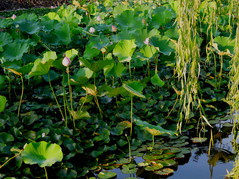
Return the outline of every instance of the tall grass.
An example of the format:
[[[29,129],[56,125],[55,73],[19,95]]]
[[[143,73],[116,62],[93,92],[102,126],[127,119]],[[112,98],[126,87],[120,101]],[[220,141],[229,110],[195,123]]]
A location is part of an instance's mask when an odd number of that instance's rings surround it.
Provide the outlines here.
[[[178,129],[180,130],[184,119],[188,121],[193,110],[194,109],[201,109],[201,105],[198,96],[199,84],[198,82],[200,70],[200,49],[197,42],[198,37],[197,26],[197,22],[199,11],[199,6],[201,2],[200,0],[178,0],[177,18],[176,19],[178,27],[179,34],[179,38],[176,47],[177,58],[176,63],[176,67],[175,71],[178,77],[178,79],[181,85],[181,91],[179,100],[181,108],[180,113],[180,120],[178,124]]]

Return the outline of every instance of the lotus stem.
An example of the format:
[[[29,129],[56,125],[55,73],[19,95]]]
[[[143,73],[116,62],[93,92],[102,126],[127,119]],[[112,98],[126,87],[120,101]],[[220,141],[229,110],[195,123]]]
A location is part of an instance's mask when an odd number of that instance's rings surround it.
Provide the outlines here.
[[[45,166],[44,168],[46,179],[48,179],[48,176],[47,171]]]
[[[52,91],[53,96],[57,104],[59,110],[62,117],[63,120],[65,118],[60,106],[59,102],[58,101],[55,93],[51,83],[49,73],[48,74],[48,79],[49,85]],[[67,126],[67,123],[66,124]]]
[[[20,76],[21,78],[22,87],[20,99],[18,108],[18,112],[17,116],[19,117],[20,113],[21,105],[24,92],[24,81],[22,76]]]

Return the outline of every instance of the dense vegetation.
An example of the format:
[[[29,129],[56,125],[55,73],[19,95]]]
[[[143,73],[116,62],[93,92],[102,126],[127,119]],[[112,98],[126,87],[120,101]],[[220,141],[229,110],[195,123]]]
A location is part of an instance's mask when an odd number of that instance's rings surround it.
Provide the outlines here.
[[[237,26],[238,11],[237,0],[223,1],[203,0],[184,0],[121,2],[107,0],[100,2],[73,1],[72,5],[59,7],[57,11],[38,16],[32,12],[0,19],[0,119],[0,160],[2,164],[0,172],[1,177],[31,178],[35,176],[40,177],[51,177],[74,178],[94,176],[105,178],[115,176],[115,174],[104,170],[120,167],[124,173],[134,173],[140,168],[158,175],[168,175],[174,172],[173,167],[189,152],[187,132],[192,129],[197,132],[192,136],[194,142],[202,142],[206,140],[207,132],[213,129],[213,125],[220,122],[229,111],[233,112],[238,109],[238,44],[239,30]],[[145,161],[137,164],[134,160],[134,156],[142,156]],[[27,164],[40,164],[36,168]],[[236,122],[233,129],[237,130]],[[39,170],[39,166],[46,170]]]

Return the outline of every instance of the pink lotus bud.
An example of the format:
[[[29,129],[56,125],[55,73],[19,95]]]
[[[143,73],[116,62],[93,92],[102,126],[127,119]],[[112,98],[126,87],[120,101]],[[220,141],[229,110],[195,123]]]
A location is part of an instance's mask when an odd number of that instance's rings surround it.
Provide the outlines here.
[[[64,57],[62,61],[63,66],[64,66],[68,67],[71,63],[71,61],[68,57]]]
[[[142,23],[145,24],[146,24],[146,20],[144,19],[142,19]]]
[[[101,17],[99,16],[98,15],[96,19],[98,22],[101,21]]]
[[[14,20],[15,18],[16,20],[16,16],[17,17],[14,13],[11,18]]]
[[[91,27],[90,27],[89,31],[90,33],[94,33],[95,32],[95,28]]]
[[[149,45],[150,45],[149,40],[149,38],[146,38],[144,42],[144,44]]]
[[[113,25],[112,25],[111,29],[112,27],[112,32],[116,32],[117,31],[117,27]]]

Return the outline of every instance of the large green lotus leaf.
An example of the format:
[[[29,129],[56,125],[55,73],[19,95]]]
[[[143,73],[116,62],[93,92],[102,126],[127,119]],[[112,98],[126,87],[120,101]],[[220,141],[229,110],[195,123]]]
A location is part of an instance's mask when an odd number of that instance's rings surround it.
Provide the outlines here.
[[[169,55],[176,50],[174,50],[174,46],[173,42],[169,41],[169,39],[167,37],[163,36],[158,36],[156,37],[152,37],[150,41],[153,46],[154,44],[154,46],[159,48],[159,51],[165,55],[169,56]]]
[[[162,87],[165,83],[165,82],[161,80],[157,73],[156,72],[152,78],[151,76],[151,83],[156,86]]]
[[[176,133],[176,132],[168,130],[165,129],[158,125],[153,125],[148,123],[148,122],[140,120],[141,119],[136,119],[134,120],[136,124],[137,125],[141,127],[146,130],[153,135],[159,135],[167,133],[167,134],[171,135],[175,135]]]
[[[118,57],[119,61],[122,62],[129,62],[131,60],[131,56],[132,56],[134,52],[136,47],[135,40],[122,40],[118,42],[113,50],[113,54]]]
[[[11,61],[16,60],[20,60],[22,58],[23,54],[27,52],[29,47],[29,45],[27,43],[14,41],[14,42],[11,43],[5,46],[5,49],[3,53],[3,57],[7,60]]]
[[[51,20],[55,20],[60,21],[61,18],[60,17],[57,13],[53,12],[50,12],[44,16],[47,17]]]
[[[41,167],[52,166],[55,162],[59,162],[63,159],[63,155],[61,147],[57,144],[53,144],[45,142],[46,141],[42,141],[40,142],[34,142],[27,144],[23,151],[22,151],[21,155],[23,159],[23,161],[27,164],[37,164]]]
[[[89,42],[86,46],[83,57],[87,59],[90,59],[99,55],[101,51],[99,49],[95,48],[94,49],[95,42],[91,41],[92,42]]]
[[[0,32],[0,46],[3,46],[12,42],[12,37],[9,33],[5,32]]]
[[[95,72],[97,72],[101,70],[107,66],[111,65],[113,61],[114,60],[99,60],[93,63],[92,64],[90,69]]]
[[[103,171],[99,173],[98,177],[101,179],[109,179],[117,176],[118,175],[114,172],[108,171]]]
[[[113,14],[114,18],[115,17],[119,15],[125,11],[128,10],[128,6],[123,4],[118,4],[118,5],[114,7]]]
[[[0,112],[4,111],[5,107],[7,101],[5,96],[0,95]]]
[[[38,20],[38,16],[36,14],[32,13],[23,13],[25,14],[21,14],[20,16],[16,16],[18,17],[13,21],[16,23],[21,22],[19,21],[27,20],[34,21]]]
[[[139,97],[144,98],[146,97],[142,94],[141,93],[143,89],[143,85],[139,82],[135,81],[125,84],[124,82],[122,87],[126,90],[132,95],[138,96]]]
[[[143,57],[149,58],[153,57],[153,56],[157,51],[155,47],[154,46],[146,45],[140,49],[140,52],[145,56]]]
[[[12,135],[5,132],[0,132],[0,143],[5,143],[14,141],[14,137]]]
[[[158,29],[160,26],[165,25],[171,21],[175,16],[175,14],[171,11],[165,7],[163,6],[161,6],[159,7],[154,10],[154,14],[152,18],[152,24],[155,29]]]
[[[19,28],[20,30],[29,34],[33,34],[39,32],[41,27],[39,23],[40,22],[35,21],[25,20],[18,22]]]
[[[61,41],[64,45],[68,45],[71,41],[71,32],[69,24],[63,23],[59,23],[56,28],[54,32],[54,35],[58,36],[57,37],[57,39],[60,43]]]
[[[233,53],[234,52],[235,40],[232,40],[230,37],[218,36],[215,38],[214,39],[214,43],[217,43],[218,45],[218,49],[221,51],[226,51],[227,49],[231,52],[229,53]]]
[[[0,19],[0,28],[3,29],[9,27],[11,24],[12,26],[12,19],[4,18],[5,19]]]
[[[34,63],[34,65],[32,69],[29,74],[29,77],[37,76],[42,75],[44,75],[48,73],[53,62],[53,61],[57,59],[56,52],[52,51],[47,51],[49,52],[44,53],[43,59],[37,59]]]
[[[77,85],[84,84],[88,81],[88,79],[92,77],[93,73],[94,72],[89,69],[90,68],[85,67],[83,68],[82,68],[76,73],[75,74],[71,80],[73,83],[73,84]]]
[[[132,10],[126,10],[124,11],[120,14],[117,17],[116,15],[115,21],[123,28],[129,29],[130,28],[135,29],[139,29],[145,26],[144,25],[142,22],[142,18],[136,15],[134,11]]]
[[[117,65],[114,66],[114,70],[115,74],[117,77],[121,77],[126,68],[125,67],[122,63],[119,62],[115,64]]]

